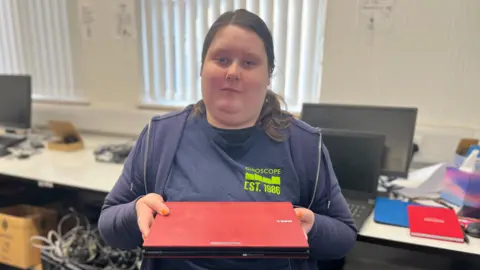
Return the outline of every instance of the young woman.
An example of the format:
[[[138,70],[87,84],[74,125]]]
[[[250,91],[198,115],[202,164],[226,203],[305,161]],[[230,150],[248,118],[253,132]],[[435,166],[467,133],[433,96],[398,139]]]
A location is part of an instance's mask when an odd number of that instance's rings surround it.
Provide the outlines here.
[[[327,151],[323,146],[320,132],[282,110],[280,98],[269,89],[275,61],[272,35],[261,17],[242,9],[222,14],[212,26],[204,40],[201,74],[203,99],[196,104],[181,111],[153,118],[141,134],[124,167],[123,173],[106,199],[99,221],[99,229],[104,240],[112,246],[127,249],[138,247],[147,235],[155,213],[168,216],[169,210],[163,201],[289,201],[301,207],[295,208],[309,242],[311,258],[306,260],[266,259],[202,259],[188,260],[172,259],[144,260],[143,267],[150,269],[277,269],[317,269],[317,261],[341,258],[354,246],[357,232],[335,176]],[[276,180],[269,184],[249,181],[248,173],[256,174]]]

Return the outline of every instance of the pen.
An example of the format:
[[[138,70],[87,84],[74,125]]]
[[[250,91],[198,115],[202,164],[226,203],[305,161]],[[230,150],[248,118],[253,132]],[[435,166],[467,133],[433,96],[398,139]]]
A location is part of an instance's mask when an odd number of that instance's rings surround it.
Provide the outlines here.
[[[465,230],[465,226],[461,225],[462,230],[464,237],[464,242],[467,244],[469,244],[469,239],[467,234]]]

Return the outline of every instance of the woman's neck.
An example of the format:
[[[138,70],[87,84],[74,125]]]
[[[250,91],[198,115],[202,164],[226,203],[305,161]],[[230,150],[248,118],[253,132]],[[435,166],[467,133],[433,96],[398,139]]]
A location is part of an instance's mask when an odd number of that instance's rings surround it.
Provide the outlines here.
[[[225,121],[220,118],[221,119],[212,116],[212,114],[209,114],[207,110],[206,116],[208,123],[212,126],[221,129],[233,129],[231,130],[238,129],[243,129],[252,127],[256,125],[257,120],[255,119],[248,120],[242,121]]]

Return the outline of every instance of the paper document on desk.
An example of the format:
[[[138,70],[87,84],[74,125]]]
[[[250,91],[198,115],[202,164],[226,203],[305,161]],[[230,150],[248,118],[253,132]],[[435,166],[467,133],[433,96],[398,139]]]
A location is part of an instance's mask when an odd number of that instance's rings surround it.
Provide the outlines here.
[[[404,188],[397,190],[400,195],[411,198],[411,197],[428,196],[432,195],[434,196],[438,196],[438,194],[441,190],[443,181],[446,171],[446,167],[447,167],[445,163],[440,163],[413,172],[409,174],[408,179],[404,180],[398,180],[395,184],[399,186],[404,186]],[[401,183],[400,181],[404,182],[406,183]]]

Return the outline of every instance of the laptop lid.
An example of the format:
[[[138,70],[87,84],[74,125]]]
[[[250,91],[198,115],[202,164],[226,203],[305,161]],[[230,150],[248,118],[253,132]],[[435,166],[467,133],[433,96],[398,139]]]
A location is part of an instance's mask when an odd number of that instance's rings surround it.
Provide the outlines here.
[[[308,249],[308,244],[299,221],[296,216],[293,205],[289,202],[166,202],[171,212],[168,216],[157,215],[143,246],[144,249],[164,249],[180,248],[200,251],[204,249],[252,248],[259,249],[266,248],[270,251],[274,249],[286,249],[295,248]]]
[[[322,129],[323,141],[329,152],[333,167],[343,194],[346,198],[364,200],[375,199],[377,192],[378,182],[381,171],[381,166],[384,153],[385,141],[385,135],[353,131],[329,129]]]

